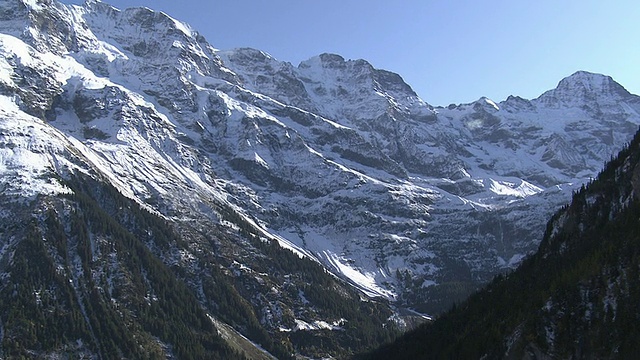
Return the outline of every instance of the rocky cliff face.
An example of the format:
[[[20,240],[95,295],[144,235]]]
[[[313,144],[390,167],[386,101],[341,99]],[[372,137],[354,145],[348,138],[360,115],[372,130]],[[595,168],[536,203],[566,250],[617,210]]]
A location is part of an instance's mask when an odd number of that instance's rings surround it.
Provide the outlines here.
[[[639,334],[637,305],[640,300],[639,214],[640,206],[637,194],[640,169],[640,131],[633,140],[615,157],[605,165],[604,169],[595,179],[575,193],[570,204],[563,207],[548,222],[544,237],[537,252],[527,259],[514,271],[505,276],[498,276],[486,287],[433,322],[405,335],[393,343],[361,357],[371,359],[462,358],[539,359],[575,358],[596,358],[619,359],[632,358],[640,349],[637,340]]]
[[[16,196],[53,195],[69,191],[60,180],[78,171],[114,185],[120,192],[189,234],[217,225],[235,233],[248,226],[256,236],[271,239],[319,263],[366,294],[394,301],[396,306],[438,312],[496,274],[518,264],[539,243],[547,217],[629,140],[640,123],[640,99],[606,76],[579,72],[561,81],[558,87],[532,100],[513,97],[498,103],[484,97],[473,103],[439,108],[427,104],[396,74],[376,69],[364,60],[347,60],[337,55],[323,54],[295,66],[253,49],[217,51],[197,32],[167,15],[147,9],[120,10],[93,0],[80,7],[50,2],[2,0],[0,46],[0,90],[3,127],[2,186]],[[226,260],[240,262],[237,252],[244,253],[240,234],[235,244],[222,238],[217,244]],[[266,313],[282,314],[275,299],[254,301]],[[201,237],[193,236],[187,257],[202,252]],[[272,321],[271,329],[294,327],[266,315],[263,322]]]
[[[359,269],[376,269],[370,274],[384,290],[390,290],[414,305],[418,302],[431,301],[431,311],[441,299],[456,297],[462,286],[466,291],[502,269],[516,265],[525,254],[536,248],[544,222],[553,210],[567,201],[570,193],[594,175],[632,135],[638,127],[638,97],[629,93],[607,76],[578,72],[562,80],[556,88],[531,101],[513,96],[499,103],[483,97],[474,103],[435,108],[422,101],[399,76],[375,69],[363,60],[346,60],[336,55],[324,54],[294,66],[276,60],[261,52],[249,49],[221,52],[222,61],[235,73],[246,88],[340,125],[339,135],[327,124],[322,125],[329,130],[318,131],[316,124],[308,123],[299,133],[313,129],[304,136],[305,142],[330,160],[338,159],[349,168],[378,180],[387,191],[357,191],[358,202],[320,193],[313,196],[288,197],[274,205],[280,211],[262,217],[279,233],[317,254],[328,248],[343,259],[329,263],[355,264]],[[330,174],[322,176],[322,184],[309,187],[322,187],[333,181]],[[264,199],[274,198],[271,187],[259,196]]]

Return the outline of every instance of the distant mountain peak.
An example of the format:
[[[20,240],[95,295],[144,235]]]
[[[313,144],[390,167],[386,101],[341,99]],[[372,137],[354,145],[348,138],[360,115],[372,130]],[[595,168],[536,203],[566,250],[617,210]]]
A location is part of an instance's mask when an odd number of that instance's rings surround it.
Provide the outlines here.
[[[118,10],[120,10],[115,7],[107,3],[103,2],[99,0],[85,0],[84,4],[82,6],[85,8],[91,9],[96,8],[102,8],[107,9]]]
[[[332,53],[323,53],[317,56],[323,61],[326,62],[346,62],[345,58],[340,55]]]
[[[604,79],[613,80],[610,76],[583,70],[579,70],[561,80],[560,82],[567,81],[596,82],[601,81]]]
[[[610,76],[584,71],[578,71],[573,74],[561,80],[555,90],[572,90],[578,87],[585,91],[603,93],[611,92],[629,94],[622,86],[613,80]]]
[[[247,65],[250,63],[259,63],[268,64],[277,62],[279,61],[266,52],[254,48],[246,47],[241,47],[239,48],[235,48],[228,50],[223,50],[217,51],[218,55],[228,59],[230,61],[235,63],[238,62]]]
[[[480,109],[481,108],[489,110],[493,112],[493,111],[497,111],[501,110],[497,103],[487,97],[483,96],[474,102],[474,108]]]
[[[573,103],[594,102],[598,99],[606,99],[617,100],[626,98],[632,96],[625,88],[610,77],[605,75],[583,71],[578,71],[573,74],[561,80],[555,89],[550,90],[541,95],[538,99],[547,104],[562,103],[566,104]]]
[[[325,68],[344,69],[352,67],[358,67],[365,68],[372,71],[374,68],[369,62],[363,59],[358,59],[354,60],[350,59],[346,59],[340,55],[331,53],[323,53],[319,55],[314,56],[307,60],[301,62],[299,66],[300,68],[319,67]]]

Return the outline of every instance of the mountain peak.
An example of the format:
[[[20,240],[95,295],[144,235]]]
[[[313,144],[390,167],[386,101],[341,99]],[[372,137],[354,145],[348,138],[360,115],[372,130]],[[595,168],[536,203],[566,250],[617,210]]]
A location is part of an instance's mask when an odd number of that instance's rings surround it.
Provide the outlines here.
[[[322,53],[322,54],[312,57],[309,59],[300,63],[299,67],[302,68],[316,67],[317,66],[324,68],[345,69],[352,66],[366,68],[371,71],[374,69],[372,65],[365,60],[361,59],[353,60],[349,59],[349,61],[340,55],[331,53]]]
[[[270,55],[263,51],[253,48],[247,47],[241,47],[228,50],[223,50],[217,51],[217,54],[224,57],[232,58],[236,60],[267,62],[278,61]]]
[[[474,104],[474,108],[478,108],[476,109],[482,108],[487,109],[493,112],[494,111],[499,111],[500,109],[498,105],[492,100],[484,96],[483,96],[473,103]]]
[[[584,71],[578,71],[573,74],[561,80],[555,89],[550,90],[541,95],[538,99],[546,103],[555,103],[560,102],[564,103],[573,102],[600,102],[600,99],[621,99],[632,96],[624,87],[613,80],[610,76]]]
[[[625,94],[629,94],[622,86],[613,80],[610,76],[584,71],[578,71],[573,74],[561,80],[556,88],[558,90],[571,89],[577,87],[579,87],[587,91],[594,92],[611,92],[612,90],[616,92],[624,91]]]
[[[625,97],[631,95],[628,91],[609,76],[583,71],[578,71],[573,74],[561,80],[556,88],[545,93],[543,96],[549,93],[552,93],[557,96],[571,96],[583,99],[606,96],[612,96],[616,98]]]
[[[319,55],[318,56],[322,62],[346,62],[345,58],[340,55],[331,53],[323,53]]]
[[[103,2],[99,0],[85,0],[83,7],[92,11],[105,12],[116,11],[120,11],[119,9],[107,3]]]

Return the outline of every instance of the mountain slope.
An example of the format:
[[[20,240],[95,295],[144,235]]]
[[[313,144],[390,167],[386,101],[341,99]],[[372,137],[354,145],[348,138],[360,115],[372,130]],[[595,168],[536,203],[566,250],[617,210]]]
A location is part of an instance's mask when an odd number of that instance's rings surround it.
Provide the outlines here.
[[[172,274],[169,268],[151,253],[139,237],[130,232],[108,215],[85,193],[73,189],[73,194],[57,197],[39,197],[29,204],[11,204],[11,200],[4,196],[3,214],[14,213],[14,219],[27,225],[19,228],[11,227],[3,229],[3,236],[13,240],[3,246],[3,282],[0,294],[0,302],[4,310],[2,317],[2,353],[6,357],[71,355],[79,357],[165,358],[169,356],[184,358],[243,358],[241,349],[232,349],[220,335],[220,331],[189,289]],[[165,230],[165,236],[155,235],[155,241],[176,241],[176,237],[159,221],[159,230]],[[39,209],[39,214],[29,214],[32,207]],[[145,218],[145,214],[138,209],[138,218]],[[147,214],[145,221],[157,221]],[[148,224],[148,232],[155,227]]]
[[[42,147],[40,143],[22,144],[15,131],[43,127],[36,118],[26,124],[17,123],[2,129],[5,154],[18,154],[22,160],[31,151],[29,172],[21,171],[25,165],[12,162],[9,166],[20,176],[32,174],[27,180],[4,177],[1,227],[3,243],[0,266],[3,276],[0,297],[3,306],[1,350],[9,356],[32,354],[53,356],[62,352],[97,357],[232,357],[271,358],[254,343],[280,358],[287,358],[294,352],[317,356],[321,354],[345,355],[358,348],[365,348],[389,338],[394,332],[393,324],[383,327],[391,313],[383,304],[362,301],[358,294],[330,276],[318,265],[257,236],[257,230],[230,209],[220,208],[219,212],[239,227],[230,232],[220,225],[201,229],[177,225],[125,198],[101,177],[77,148],[57,143],[55,137],[39,134],[28,139],[41,140],[54,149]],[[59,175],[45,165],[47,161],[58,166]],[[35,193],[25,197],[24,183]],[[378,315],[362,317],[370,312]],[[230,259],[226,252],[235,254]]]
[[[637,306],[640,301],[640,224],[637,215],[640,210],[640,132],[628,146],[609,163],[596,179],[574,195],[571,203],[553,216],[548,224],[545,236],[537,253],[523,262],[519,268],[506,276],[500,276],[485,288],[434,322],[406,335],[366,357],[384,359],[453,358],[634,358],[640,349],[637,340],[640,335]]]
[[[240,120],[245,115],[265,112],[214,89],[196,89],[199,100],[211,102],[210,110],[195,118],[180,115],[191,99],[182,98],[183,77],[193,65],[196,76],[221,76],[210,81],[232,88],[234,79],[207,50],[202,38],[168,16],[145,9],[118,10],[99,2],[89,2],[83,7],[68,7],[55,2],[1,1],[4,34],[0,35],[0,185],[2,189],[2,300],[7,312],[2,320],[2,349],[8,354],[50,356],[65,352],[96,357],[212,357],[243,356],[257,358],[304,356],[343,356],[388,339],[396,330],[388,304],[361,298],[361,294],[331,275],[315,261],[279,246],[276,238],[235,202],[252,197],[245,187],[216,176],[211,159],[203,155],[207,146],[218,146],[214,141],[198,149],[190,137],[203,131],[200,120],[228,115]],[[190,51],[151,53],[160,44],[177,45],[183,40]],[[39,236],[48,254],[18,251],[34,241]],[[57,321],[70,321],[72,329],[45,336]],[[20,270],[43,261],[45,269],[34,274]],[[20,279],[27,279],[18,299],[11,290]],[[154,43],[144,52],[144,42],[153,40],[156,34],[167,35]],[[40,294],[47,289],[46,309],[39,308]],[[30,323],[23,308],[38,316],[38,322]],[[36,221],[32,232],[23,232],[20,226]],[[105,328],[96,325],[95,318],[105,319]],[[50,209],[46,224],[41,212]],[[26,332],[28,341],[19,341]],[[86,254],[89,241],[91,256]]]
[[[515,266],[524,255],[536,248],[546,220],[556,208],[569,201],[571,192],[596,174],[599,168],[632,137],[639,124],[639,100],[607,76],[579,72],[561,81],[558,87],[533,100],[512,97],[498,104],[484,97],[472,104],[435,108],[423,102],[399,76],[375,69],[364,60],[346,60],[337,55],[323,54],[295,67],[253,49],[239,49],[219,53],[224,64],[236,73],[242,86],[281,102],[332,120],[342,126],[338,131],[325,123],[301,119],[291,125],[315,151],[362,174],[363,189],[349,189],[349,196],[341,193],[344,187],[329,188],[339,196],[307,191],[311,187],[322,189],[335,182],[333,173],[314,172],[324,181],[308,186],[305,167],[297,165],[306,190],[282,195],[278,187],[253,187],[264,205],[277,210],[257,214],[281,235],[316,254],[344,275],[344,266],[363,273],[381,287],[373,291],[428,312],[437,312],[498,272]],[[276,161],[264,161],[270,166],[259,173],[283,174]],[[339,256],[327,259],[326,250]],[[255,168],[243,169],[252,175]],[[352,193],[361,200],[351,200]]]
[[[62,182],[80,174],[113,187],[143,208],[168,221],[184,241],[167,250],[148,243],[150,250],[187,283],[204,306],[215,306],[202,279],[208,272],[223,271],[237,292],[248,300],[254,313],[240,319],[223,319],[254,341],[267,333],[283,346],[313,357],[352,351],[382,341],[393,332],[387,324],[404,322],[390,312],[405,313],[404,307],[431,313],[442,311],[499,273],[515,267],[539,243],[547,217],[629,140],[640,122],[640,101],[606,76],[579,72],[563,80],[557,88],[532,101],[513,97],[499,103],[483,98],[473,103],[437,109],[420,99],[399,75],[375,68],[363,60],[347,60],[337,55],[322,54],[294,67],[251,48],[218,52],[200,34],[168,15],[143,8],[120,10],[98,1],[89,1],[83,6],[68,6],[52,1],[0,0],[0,117],[2,128],[0,164],[2,190],[17,203],[41,196],[60,196],[70,191]],[[295,261],[292,254],[272,247],[274,241],[304,258]],[[359,293],[324,272],[323,268],[357,288]],[[379,314],[374,318],[363,317],[361,311]]]

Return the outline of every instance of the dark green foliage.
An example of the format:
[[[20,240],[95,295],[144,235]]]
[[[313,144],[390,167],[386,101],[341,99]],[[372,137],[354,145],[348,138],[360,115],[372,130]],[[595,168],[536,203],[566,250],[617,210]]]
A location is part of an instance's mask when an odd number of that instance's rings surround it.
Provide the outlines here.
[[[294,350],[310,356],[347,356],[353,352],[364,351],[389,340],[398,333],[396,327],[387,322],[392,313],[385,304],[374,301],[361,301],[360,294],[328,273],[318,263],[307,258],[302,258],[272,241],[266,241],[248,221],[227,207],[220,206],[215,209],[225,220],[238,225],[244,248],[254,255],[248,261],[257,273],[269,273],[272,278],[283,280],[282,284],[266,284],[259,288],[244,278],[233,277],[225,270],[232,266],[226,258],[215,256],[217,238],[226,237],[226,241],[232,240],[235,235],[210,228],[202,235],[212,246],[211,250],[198,253],[198,283],[180,267],[171,267],[172,272],[187,283],[193,284],[192,293],[200,287],[204,295],[201,302],[211,314],[242,332],[246,336],[280,359],[290,358]],[[114,188],[86,180],[76,181],[77,193],[89,195],[87,201],[95,199],[101,204],[100,210],[108,213],[110,218],[115,219],[139,239],[141,247],[156,249],[156,254],[168,254],[172,248],[190,249],[183,236],[178,236],[167,222],[141,209],[134,203],[120,195]],[[259,303],[251,301],[256,295],[261,296],[273,286],[295,289],[292,297],[297,298],[299,289],[303,291],[312,305],[314,316],[329,320],[346,319],[345,330],[329,332],[284,332],[266,327],[261,321],[263,309]],[[300,308],[300,316],[305,319],[305,308]],[[241,261],[242,255],[236,253],[236,260]],[[317,338],[329,338],[317,344]],[[190,233],[196,239],[198,234]],[[293,326],[293,313],[290,321]]]
[[[521,358],[535,354],[561,358],[634,358],[640,351],[640,231],[640,192],[640,134],[608,164],[598,178],[575,194],[571,204],[552,217],[538,252],[527,260],[513,273],[498,277],[484,289],[443,315],[433,323],[422,327],[361,358],[382,359]]]
[[[225,261],[214,256],[212,252],[200,254],[198,267],[203,270],[200,274],[201,287],[206,299],[203,304],[211,314],[241,330],[243,334],[279,358],[286,359],[290,357],[293,349],[274,340],[260,323],[251,305],[237,290],[231,278],[220,270],[220,263]],[[86,200],[98,199],[102,205],[100,211],[108,212],[112,218],[116,219],[122,224],[126,224],[127,228],[139,239],[137,251],[146,251],[150,247],[158,250],[160,254],[169,254],[172,249],[188,249],[189,245],[166,221],[142,209],[132,201],[121,196],[114,188],[88,179],[77,183],[83,193],[92,195]],[[177,281],[175,276],[181,279],[180,284],[183,288],[179,291],[193,294],[195,289],[182,285],[190,280],[184,270],[177,266],[172,266],[171,271],[172,280]],[[167,312],[155,310],[148,315],[157,320],[166,318]],[[180,315],[180,309],[175,313],[169,313],[177,318],[186,319]],[[154,262],[161,263],[157,256],[152,256]],[[167,329],[163,329],[163,333],[172,333]],[[150,278],[146,281],[153,283],[154,279]],[[171,296],[172,291],[167,291],[167,295]],[[202,320],[210,323],[209,318]]]
[[[47,209],[43,215],[27,224],[25,234],[16,245],[12,262],[5,270],[8,274],[0,291],[1,318],[4,332],[1,349],[4,356],[13,357],[53,354],[98,354],[103,358],[149,359],[166,357],[164,346],[179,358],[216,358],[225,359],[242,358],[219,337],[215,327],[192,292],[156,257],[147,249],[146,245],[101,209],[93,199],[82,192],[80,188],[69,183],[76,191],[66,199],[40,199],[38,206]]]
[[[10,357],[27,355],[26,349],[56,348],[72,339],[88,340],[87,328],[82,321],[82,316],[78,308],[74,306],[74,297],[71,289],[66,284],[65,278],[56,272],[55,266],[48,256],[41,239],[41,235],[33,224],[28,224],[28,229],[24,240],[17,245],[14,255],[14,261],[10,276],[0,292],[0,307],[3,311],[1,315],[5,333],[2,345],[5,355]],[[51,328],[59,329],[56,333],[49,332]]]

